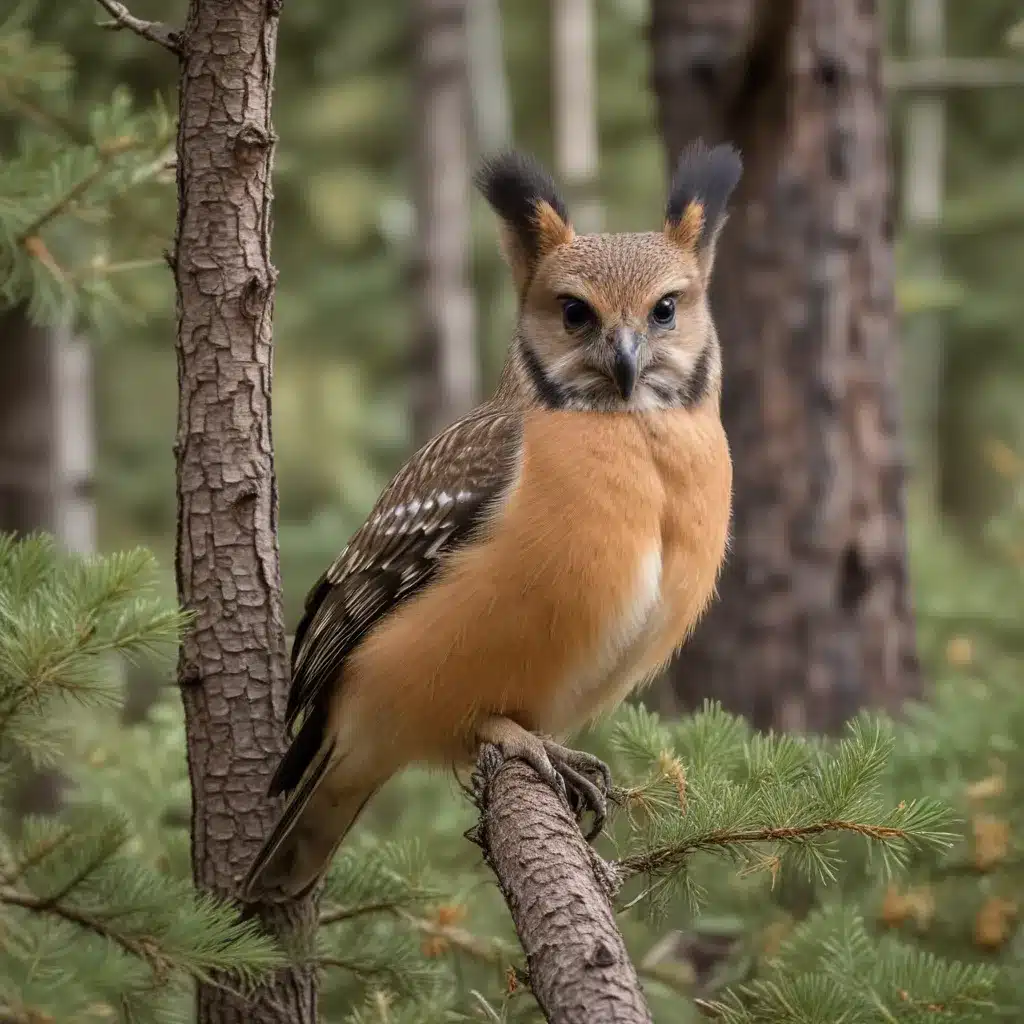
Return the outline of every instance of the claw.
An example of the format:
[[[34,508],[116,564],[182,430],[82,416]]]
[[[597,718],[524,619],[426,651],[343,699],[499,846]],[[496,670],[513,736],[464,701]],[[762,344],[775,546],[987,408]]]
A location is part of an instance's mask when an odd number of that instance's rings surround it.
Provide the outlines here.
[[[566,782],[576,798],[572,805],[578,819],[587,809],[593,813],[594,819],[586,838],[589,843],[601,832],[607,816],[607,796],[613,784],[610,771],[604,762],[590,754],[568,748],[546,739],[543,744],[548,757],[558,773]],[[587,778],[588,773],[598,777],[600,785]]]
[[[585,752],[573,750],[529,732],[510,720],[500,716],[493,716],[480,725],[477,732],[478,741],[495,743],[506,758],[518,758],[529,764],[548,785],[556,792],[578,820],[589,809],[595,818],[586,838],[589,843],[600,833],[606,820],[608,795],[612,788],[612,777],[607,765],[599,759]]]

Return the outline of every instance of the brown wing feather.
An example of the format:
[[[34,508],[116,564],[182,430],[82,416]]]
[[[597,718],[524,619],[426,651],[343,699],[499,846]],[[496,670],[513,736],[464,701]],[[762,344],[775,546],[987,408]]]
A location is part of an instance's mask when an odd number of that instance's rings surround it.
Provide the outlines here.
[[[468,542],[488,520],[493,504],[512,480],[518,460],[523,423],[517,414],[483,408],[454,424],[420,449],[402,468],[381,495],[362,527],[310,592],[292,648],[292,682],[287,711],[287,725],[291,730],[300,716],[304,719],[271,783],[271,794],[293,790],[320,749],[326,724],[328,699],[340,683],[344,662],[372,628],[409,597],[428,584],[450,553]]]

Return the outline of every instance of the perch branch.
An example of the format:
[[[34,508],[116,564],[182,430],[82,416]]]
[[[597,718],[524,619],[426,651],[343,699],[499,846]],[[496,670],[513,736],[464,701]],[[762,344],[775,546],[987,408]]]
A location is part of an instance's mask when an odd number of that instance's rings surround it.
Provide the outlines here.
[[[147,40],[157,43],[177,56],[181,56],[179,34],[166,25],[158,22],[144,20],[132,15],[125,5],[117,0],[96,0],[111,16],[112,21],[104,23],[103,27],[115,30],[127,29]]]
[[[506,900],[527,959],[530,986],[549,1023],[562,1024],[651,1024],[651,1017],[635,970],[616,925],[610,900],[618,885],[617,875],[589,848],[567,808],[530,767],[517,760],[505,761],[496,748],[485,745],[477,763],[472,785],[481,820],[469,836],[481,847]]]

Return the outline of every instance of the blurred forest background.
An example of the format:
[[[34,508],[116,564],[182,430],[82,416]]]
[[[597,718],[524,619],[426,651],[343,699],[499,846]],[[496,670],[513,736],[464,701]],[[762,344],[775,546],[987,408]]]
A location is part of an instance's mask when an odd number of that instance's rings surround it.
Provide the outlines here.
[[[646,1],[472,0],[467,25],[468,111],[444,91],[443,21],[428,2],[296,2],[284,5],[276,80],[273,260],[280,272],[275,313],[274,427],[286,620],[291,633],[308,588],[335,555],[412,446],[488,391],[497,379],[516,310],[491,215],[466,185],[478,156],[511,143],[534,153],[564,180],[578,222],[611,230],[647,230],[661,222],[668,161],[658,122]],[[958,806],[972,806],[968,787],[988,778],[998,799],[996,828],[997,861],[1021,867],[1015,839],[1024,811],[1013,766],[1024,741],[1024,699],[1017,692],[1024,623],[1024,51],[1020,0],[891,0],[883,5],[905,440],[910,459],[909,536],[917,631],[931,711],[920,709],[898,769]],[[101,11],[85,0],[19,5],[0,26],[0,530],[49,530],[73,550],[107,552],[142,545],[156,553],[163,595],[174,595],[176,376],[173,291],[164,256],[174,230],[173,143],[177,69],[172,57],[128,33],[98,30]],[[125,719],[161,722],[160,729],[112,737],[109,718],[81,718],[73,741],[91,786],[132,815],[154,862],[186,874],[187,785],[181,760],[180,715],[166,670],[133,671]],[[949,920],[930,949],[1018,959],[1011,873],[998,884],[987,877],[964,899],[948,897]],[[476,885],[452,824],[462,812],[435,820],[436,785],[417,776],[377,806],[370,824],[401,820],[427,835],[433,868],[460,880],[457,903]],[[936,915],[936,897],[875,887],[862,905],[895,925],[923,929]],[[416,214],[429,175],[452,183],[426,218],[437,263],[427,266]],[[442,354],[428,326],[432,286],[445,296]],[[135,0],[133,14],[167,19],[166,3]],[[593,67],[592,91],[586,81],[557,69]],[[332,1005],[350,1006],[353,991],[343,986]],[[46,242],[26,253],[21,241],[38,235]],[[508,959],[495,945],[488,965]]]
[[[342,0],[292,9],[282,34],[277,75],[274,260],[282,275],[277,297],[274,424],[281,497],[281,547],[288,622],[294,625],[307,586],[330,560],[413,444],[420,359],[415,206],[423,99],[415,85],[416,51],[409,6],[395,1],[366,6]],[[891,57],[920,52],[963,58],[944,83],[942,64],[891,67],[889,96],[906,403],[911,433],[914,537],[941,531],[985,572],[988,560],[1005,561],[986,529],[1017,497],[994,445],[1019,450],[1024,432],[1021,260],[1024,243],[1024,72],[1008,66],[1019,5],[1010,0],[948,5],[936,39],[915,41],[910,0],[884,4]],[[63,453],[81,478],[56,495],[94,503],[93,513],[30,512],[28,521],[60,523],[75,544],[107,549],[142,543],[169,567],[174,535],[173,460],[175,409],[172,294],[160,253],[170,245],[174,226],[171,168],[115,205],[99,251],[95,227],[68,222],[62,242],[89,256],[80,270],[100,322],[76,327],[61,343],[64,378],[37,369],[38,387],[49,381],[68,432],[95,431],[87,450]],[[525,0],[500,10],[496,0],[470,5],[470,122],[463,150],[440,158],[474,163],[481,153],[515,142],[581,188],[607,230],[638,230],[660,221],[666,177],[665,147],[658,133],[643,0],[598,0],[593,20],[597,153],[581,174],[573,164],[590,149],[587,126],[569,121],[568,139],[559,144],[551,3]],[[146,113],[155,100],[174,111],[175,63],[124,33],[93,31],[97,18],[87,2],[22,8],[4,28],[3,130],[10,145],[16,132],[53,130],[33,117],[33,90],[49,83],[67,102],[61,124],[71,138],[118,94]],[[471,198],[465,327],[478,371],[451,386],[479,396],[495,384],[515,310],[489,213],[476,195]],[[29,404],[27,372],[5,369],[1,376]],[[158,16],[163,6],[140,0],[139,17]],[[51,286],[37,298],[51,308],[58,298]],[[147,139],[159,161],[159,127]],[[929,553],[917,546],[915,564],[923,569]],[[25,522],[11,506],[5,526]],[[89,358],[65,351],[85,342]]]

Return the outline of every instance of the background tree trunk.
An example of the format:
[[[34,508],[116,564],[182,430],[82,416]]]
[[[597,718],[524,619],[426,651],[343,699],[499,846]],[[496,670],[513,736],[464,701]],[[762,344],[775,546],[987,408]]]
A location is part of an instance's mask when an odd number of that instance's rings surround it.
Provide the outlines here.
[[[555,168],[565,192],[575,226],[582,232],[599,232],[602,225],[602,210],[598,195],[599,150],[596,63],[596,24],[593,0],[555,0],[552,13],[552,73],[554,102]]]
[[[193,793],[193,870],[198,886],[225,896],[232,896],[276,813],[264,794],[281,752],[288,675],[276,536],[278,509],[271,432],[272,314],[276,271],[270,261],[271,164],[274,138],[270,116],[279,4],[265,0],[192,0],[183,37],[178,148],[178,224],[174,262],[178,304],[179,419],[176,446],[178,481],[177,579],[182,604],[196,615],[182,646],[179,675],[186,716],[189,767]],[[316,1019],[316,978],[311,967],[283,970],[248,1001],[222,986],[199,986],[198,1021],[305,1024]],[[296,905],[257,909],[269,929],[308,937],[314,925],[315,905],[307,900]]]
[[[55,533],[60,519],[59,508],[60,475],[59,456],[57,370],[58,340],[54,329],[33,325],[24,308],[19,306],[0,312],[0,531],[26,534],[36,531]],[[36,769],[26,761],[16,765],[19,781],[11,797],[11,811],[16,822],[28,815],[51,815],[60,808],[65,780],[57,771]]]
[[[27,534],[38,530],[53,534],[65,549],[87,554],[95,548],[95,513],[91,492],[93,464],[90,366],[88,346],[63,328],[36,326],[28,318],[22,306],[0,312],[0,531]],[[26,763],[18,767],[21,778],[11,803],[16,819],[29,814],[53,815],[60,807],[67,779],[55,769],[39,770]]]
[[[416,190],[417,238],[415,268],[419,297],[419,335],[414,362],[412,413],[414,441],[421,443],[476,405],[479,393],[479,370],[475,341],[475,314],[469,278],[471,176],[468,153],[468,133],[471,116],[468,89],[468,41],[466,0],[416,0],[414,7],[415,60]]]
[[[895,707],[920,689],[905,548],[904,480],[893,303],[892,231],[878,11],[875,3],[840,4],[817,0],[653,0],[651,36],[661,127],[671,157],[693,136],[734,141],[742,148],[747,172],[716,265],[713,303],[722,339],[725,367],[723,415],[736,463],[733,541],[718,600],[670,673],[674,695],[688,706],[713,695],[761,727],[835,729],[863,704]]]
[[[40,530],[54,533],[58,522],[58,421],[56,405],[55,331],[31,324],[21,306],[0,313],[0,530],[23,533]]]

